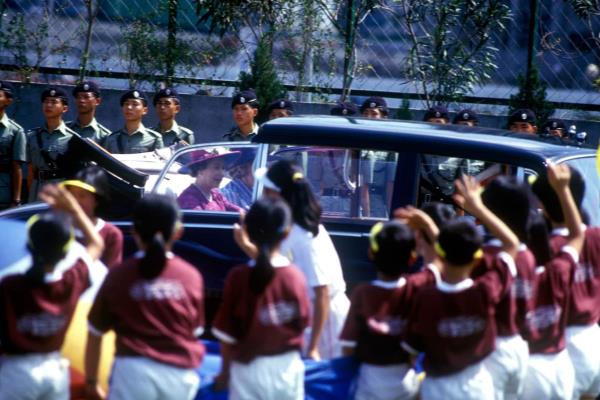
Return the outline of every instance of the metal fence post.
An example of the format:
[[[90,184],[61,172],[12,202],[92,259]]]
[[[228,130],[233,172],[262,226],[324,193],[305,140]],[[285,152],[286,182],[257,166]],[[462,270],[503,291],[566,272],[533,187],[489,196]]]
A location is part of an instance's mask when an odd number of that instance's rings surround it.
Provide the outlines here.
[[[168,0],[168,26],[167,49],[165,82],[167,86],[172,86],[172,79],[175,74],[175,64],[176,62],[175,58],[177,42],[176,40],[177,28],[178,0]]]
[[[526,80],[529,86],[531,82],[531,77],[532,69],[535,68],[534,63],[534,57],[536,56],[538,41],[538,0],[530,0],[530,12],[528,36],[527,61]]]

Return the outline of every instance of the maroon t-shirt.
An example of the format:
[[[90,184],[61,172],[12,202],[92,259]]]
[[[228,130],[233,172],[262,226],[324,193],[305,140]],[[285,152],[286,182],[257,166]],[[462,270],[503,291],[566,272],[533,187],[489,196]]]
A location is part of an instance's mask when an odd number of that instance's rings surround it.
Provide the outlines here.
[[[535,271],[536,265],[535,258],[532,253],[525,245],[521,245],[514,261],[517,273],[510,290],[506,294],[496,308],[496,318],[497,332],[498,336],[507,337],[520,333],[525,339],[527,332],[525,321],[525,315],[532,308],[533,294],[535,289],[536,277]],[[484,248],[484,262],[479,265],[473,272],[472,277],[476,278],[486,271],[493,263],[492,259],[501,252],[501,244],[491,240]]]
[[[456,284],[450,284],[442,280],[437,282],[435,286],[425,287],[419,290],[415,297],[408,324],[406,338],[402,345],[406,350],[416,355],[420,352],[425,352],[424,370],[431,376],[442,376],[456,373],[482,360],[495,349],[496,328],[495,319],[495,307],[500,302],[512,283],[514,273],[514,265],[505,265],[500,257],[496,257],[493,262],[498,265],[491,268],[476,280],[468,279]]]
[[[363,362],[376,365],[385,365],[405,363],[409,361],[409,356],[401,346],[401,341],[404,336],[407,320],[410,309],[410,300],[408,296],[407,283],[406,278],[401,278],[397,281],[389,282],[378,281],[362,284],[355,288],[352,295],[350,308],[340,337],[342,345],[355,347],[355,356]]]
[[[204,347],[197,339],[204,325],[203,281],[201,275],[193,266],[176,256],[167,257],[167,264],[159,276],[151,280],[147,280],[141,277],[139,264],[141,259],[137,256],[110,270],[96,297],[88,318],[92,333],[101,334],[112,329],[116,332],[116,356],[143,356],[168,364],[184,368],[198,368],[204,353]]]
[[[585,239],[582,251],[574,273],[574,278],[572,283],[567,324],[569,326],[585,326],[597,323],[600,319],[600,227],[587,227],[585,233]],[[569,233],[565,230],[555,230],[552,235],[551,242],[552,247],[555,252],[567,243],[566,235]]]
[[[537,288],[532,310],[526,316],[529,334],[528,340],[530,353],[555,354],[565,349],[565,329],[567,320],[570,294],[573,272],[576,267],[576,261],[577,255],[574,249],[565,247],[544,266],[538,269],[538,276]]]
[[[181,209],[215,211],[228,211],[239,212],[241,208],[227,200],[218,189],[212,189],[210,192],[212,199],[208,200],[197,186],[192,184],[181,193],[177,199],[177,202]]]
[[[233,345],[232,359],[246,364],[259,356],[274,355],[301,348],[303,341],[303,333],[309,322],[309,304],[308,291],[303,274],[296,266],[289,265],[274,267],[274,276],[263,292],[257,296],[250,290],[249,281],[252,266],[245,265],[238,266],[231,270],[226,279],[222,303],[213,322],[212,332],[222,341]]]
[[[74,265],[62,273],[57,279],[47,280],[43,283],[34,283],[23,274],[5,276],[0,283],[0,307],[2,311],[2,316],[0,324],[0,340],[4,352],[8,354],[46,353],[60,350],[79,298],[82,293],[90,286],[90,277],[88,267],[85,261],[79,259]]]
[[[122,262],[123,240],[123,235],[120,229],[108,222],[101,219],[99,219],[96,225],[96,229],[104,241],[104,250],[100,258],[100,260],[109,268],[117,265]],[[77,230],[76,237],[79,242],[85,245],[84,237],[82,232],[78,231]]]
[[[410,290],[415,291],[419,290],[420,288],[427,287],[435,285],[439,277],[440,273],[436,266],[428,264],[419,271],[405,276],[409,284]]]

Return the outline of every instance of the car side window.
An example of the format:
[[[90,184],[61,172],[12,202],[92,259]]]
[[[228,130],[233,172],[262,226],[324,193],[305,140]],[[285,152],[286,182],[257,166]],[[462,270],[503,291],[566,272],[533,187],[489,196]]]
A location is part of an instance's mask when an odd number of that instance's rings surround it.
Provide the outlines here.
[[[384,219],[389,218],[389,211],[392,197],[397,159],[397,154],[393,152],[314,146],[271,146],[269,153],[269,163],[281,159],[285,159],[301,167],[316,196],[319,200],[323,211],[323,216],[327,218],[346,218],[363,219],[367,218]]]
[[[170,195],[176,200],[182,210],[188,210],[200,212],[238,212],[242,209],[248,209],[253,200],[254,175],[255,163],[258,146],[246,144],[236,145],[212,145],[192,146],[176,154],[167,166],[168,170],[161,179],[156,188],[156,192]]]

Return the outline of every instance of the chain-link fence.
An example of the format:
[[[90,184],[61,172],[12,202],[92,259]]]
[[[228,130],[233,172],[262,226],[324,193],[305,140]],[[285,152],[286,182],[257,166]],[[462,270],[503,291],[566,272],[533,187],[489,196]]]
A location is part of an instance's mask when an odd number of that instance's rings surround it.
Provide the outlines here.
[[[518,75],[528,76],[531,68],[537,67],[542,81],[546,83],[548,100],[558,103],[568,103],[573,108],[600,104],[600,93],[594,84],[600,62],[600,6],[597,1],[510,0],[462,1],[480,7],[498,7],[496,17],[485,19],[489,9],[473,8],[465,13],[459,1],[425,0],[344,0],[285,0],[280,2],[284,22],[268,25],[277,32],[273,44],[273,61],[280,77],[290,87],[306,86],[314,92],[338,94],[345,84],[355,92],[383,94],[390,98],[435,99],[438,94],[449,101],[459,101],[466,96],[483,102],[505,104],[509,96],[517,91]],[[216,33],[209,31],[210,18],[199,23],[196,0],[0,0],[0,61],[4,77],[37,81],[53,80],[74,81],[81,75],[96,77],[109,87],[156,86],[172,79],[186,91],[209,90],[218,95],[228,86],[234,86],[240,72],[246,70],[264,26],[257,25],[258,15],[231,21],[229,28]],[[454,17],[454,24],[444,31],[444,24]],[[440,9],[450,10],[447,14],[439,14]],[[455,36],[446,36],[451,29]]]

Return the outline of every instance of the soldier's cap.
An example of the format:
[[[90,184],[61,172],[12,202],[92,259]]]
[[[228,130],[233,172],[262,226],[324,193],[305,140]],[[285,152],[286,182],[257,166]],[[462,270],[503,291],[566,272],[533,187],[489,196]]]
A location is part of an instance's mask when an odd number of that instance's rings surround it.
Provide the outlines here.
[[[474,111],[470,109],[461,109],[455,116],[453,120],[453,124],[455,124],[462,121],[467,122],[472,122],[477,123],[479,122],[477,113]]]
[[[258,102],[256,94],[254,90],[246,90],[235,93],[232,99],[231,108],[233,108],[237,105],[246,104],[254,108],[258,108]]]
[[[560,119],[555,118],[551,118],[546,121],[546,122],[542,127],[542,133],[547,133],[552,130],[556,130],[561,129],[566,132],[566,126],[564,122]]]
[[[72,96],[76,97],[78,93],[92,93],[95,97],[99,98],[101,96],[99,87],[95,82],[89,81],[84,81],[76,85],[72,91]]]
[[[373,96],[368,98],[361,104],[360,111],[362,114],[366,110],[370,108],[376,108],[381,110],[386,113],[388,112],[387,103],[384,98],[377,96]]]
[[[291,101],[286,99],[278,99],[269,104],[269,105],[266,113],[268,114],[272,111],[276,109],[281,109],[293,112],[293,105]]]
[[[528,109],[518,109],[510,115],[508,122],[509,127],[512,123],[519,122],[526,122],[535,125],[537,119],[535,114],[532,110]]]
[[[240,157],[240,151],[229,151],[224,148],[215,148],[210,151],[203,149],[195,151],[191,154],[190,160],[187,164],[180,168],[178,172],[181,174],[188,174],[195,176],[201,164],[210,160],[219,158],[223,158],[226,168],[227,168]]]
[[[157,92],[156,93],[153,98],[153,105],[156,106],[160,99],[165,98],[173,98],[178,100],[178,93],[175,89],[168,87],[163,89],[162,89]]]
[[[62,89],[58,87],[52,86],[50,86],[42,92],[41,97],[41,102],[43,102],[49,97],[53,97],[61,99],[62,100],[63,104],[68,105],[68,100],[67,93]]]
[[[441,105],[437,105],[432,107],[427,110],[425,114],[423,119],[424,121],[428,121],[429,119],[438,118],[443,118],[447,120],[451,119],[449,118],[448,111],[446,107]]]
[[[3,91],[8,98],[13,98],[15,92],[14,87],[11,83],[4,81],[0,81],[0,91]]]
[[[358,114],[358,109],[357,107],[354,103],[350,102],[342,102],[344,103],[339,103],[334,106],[330,111],[330,114],[336,116],[353,116],[357,114]]]
[[[141,100],[145,107],[148,104],[146,96],[142,91],[135,89],[137,90],[130,90],[123,94],[120,99],[120,106],[123,106],[126,100],[133,99]]]

